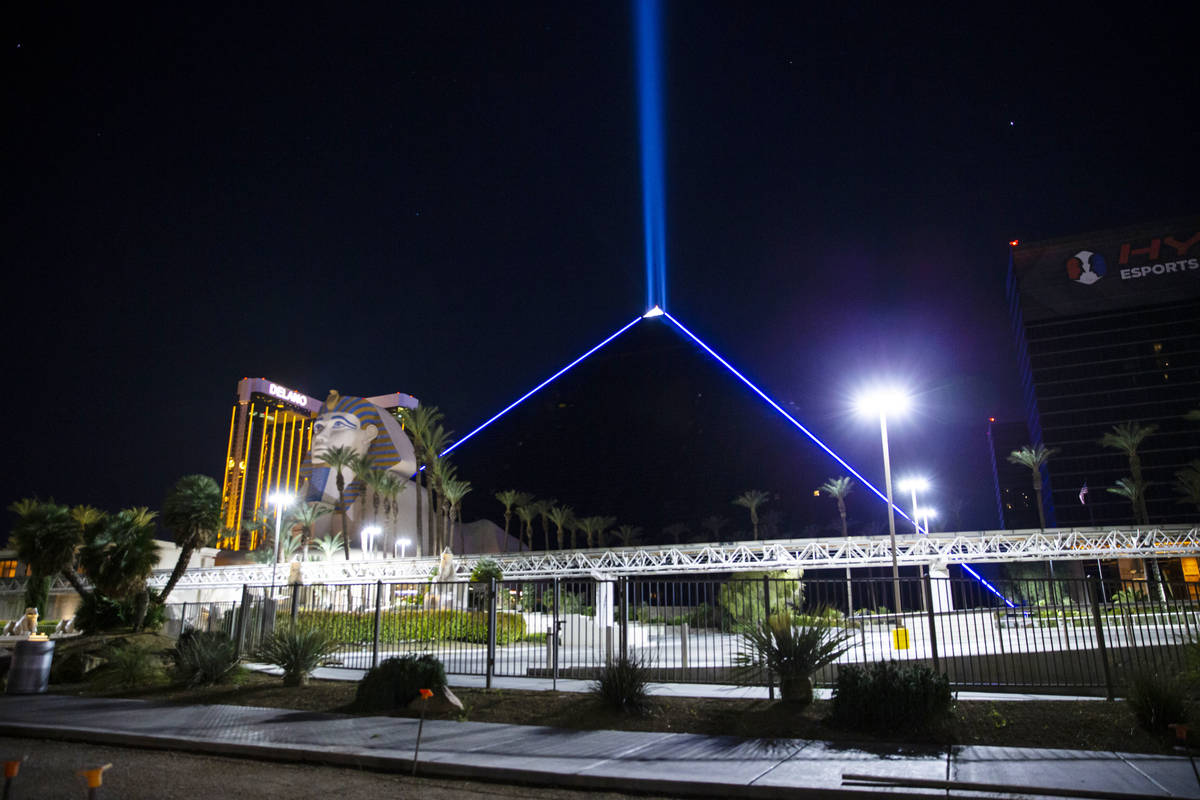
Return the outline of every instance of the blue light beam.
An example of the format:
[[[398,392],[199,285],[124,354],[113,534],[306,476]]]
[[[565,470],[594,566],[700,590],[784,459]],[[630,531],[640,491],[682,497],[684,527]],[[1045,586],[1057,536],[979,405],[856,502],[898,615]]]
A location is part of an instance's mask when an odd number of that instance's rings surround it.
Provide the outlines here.
[[[799,422],[770,397],[676,319],[670,313],[664,312],[664,316],[680,329],[688,337],[715,359],[812,441],[855,476],[859,481],[887,504],[887,496],[866,479],[834,451]],[[901,508],[891,505],[898,514],[911,522],[911,518]]]
[[[661,93],[661,55],[660,0],[633,0],[637,37],[636,57],[637,65],[646,279],[646,309],[656,306],[666,309],[666,261],[664,134]]]
[[[612,341],[639,322],[644,318],[640,314],[631,321],[562,368],[499,412],[481,424],[443,451],[438,457],[444,457],[510,411]]]
[[[834,451],[799,422],[770,397],[676,319],[668,311],[661,314],[676,326],[688,337],[715,359],[813,442],[849,471],[865,486],[887,504],[887,496],[867,480]],[[962,567],[973,576],[986,588],[1002,600],[1010,607],[1016,607],[1013,603],[967,564],[963,562]],[[892,507],[901,517],[912,521],[905,512],[893,503]]]

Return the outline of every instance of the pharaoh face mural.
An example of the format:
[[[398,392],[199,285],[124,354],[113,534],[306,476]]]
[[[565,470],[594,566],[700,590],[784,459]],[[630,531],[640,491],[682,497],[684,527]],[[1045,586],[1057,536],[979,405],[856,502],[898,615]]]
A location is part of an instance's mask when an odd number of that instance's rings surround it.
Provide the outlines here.
[[[335,504],[338,498],[336,475],[323,458],[323,454],[335,448],[348,448],[359,456],[369,458],[372,468],[393,471],[406,480],[416,471],[416,465],[412,445],[398,422],[384,410],[361,397],[343,396],[332,390],[318,413],[314,423],[310,450],[301,469],[301,478],[307,485],[305,500]],[[346,501],[351,517],[362,517],[356,510],[357,502],[364,493],[364,485],[351,467],[341,469],[344,484]]]

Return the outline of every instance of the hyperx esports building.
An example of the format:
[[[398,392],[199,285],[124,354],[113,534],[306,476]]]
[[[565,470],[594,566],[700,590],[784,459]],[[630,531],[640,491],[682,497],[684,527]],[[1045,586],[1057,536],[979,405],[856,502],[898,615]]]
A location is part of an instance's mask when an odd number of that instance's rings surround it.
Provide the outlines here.
[[[1055,449],[1044,475],[1047,526],[1127,525],[1134,520],[1130,501],[1106,490],[1131,472],[1126,454],[1100,445],[1100,438],[1119,424],[1130,422],[1157,428],[1139,447],[1150,523],[1190,522],[1196,519],[1196,509],[1177,502],[1174,473],[1200,455],[1200,422],[1183,419],[1187,412],[1200,407],[1200,215],[1035,243],[1011,244],[1007,295],[1015,332],[1030,439]]]

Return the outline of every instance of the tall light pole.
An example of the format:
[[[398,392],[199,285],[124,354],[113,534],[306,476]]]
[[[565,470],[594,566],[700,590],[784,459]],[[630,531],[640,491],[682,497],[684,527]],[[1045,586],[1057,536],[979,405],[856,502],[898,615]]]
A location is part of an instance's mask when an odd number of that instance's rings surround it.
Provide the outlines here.
[[[400,552],[399,557],[404,559],[406,546],[411,543],[411,539],[406,537],[400,537],[395,543],[395,548],[398,548]]]
[[[916,534],[922,534],[921,526],[918,521],[920,518],[917,512],[917,491],[925,492],[929,487],[929,483],[925,478],[919,477],[910,477],[900,482],[898,488],[902,491],[910,491],[911,495],[913,514],[913,521]],[[928,526],[926,526],[924,532],[928,535]]]
[[[914,515],[919,514],[924,526],[924,532],[927,536],[930,530],[929,525],[929,519],[937,519],[937,510],[927,507],[922,507],[918,509],[914,508]]]
[[[291,506],[295,498],[289,493],[277,491],[268,496],[267,503],[275,507],[275,532],[274,553],[272,565],[272,570],[270,596],[274,597],[277,565],[279,561],[281,538],[281,524],[283,509]]]
[[[368,554],[372,547],[375,537],[381,533],[380,527],[376,525],[371,525],[363,528],[361,532],[363,555],[364,559],[369,558]]]
[[[883,389],[864,394],[859,399],[857,405],[861,413],[878,414],[880,426],[885,476],[885,484],[888,513],[895,610],[895,624],[899,625],[902,608],[895,528],[895,509],[891,474],[887,422],[888,413],[901,414],[909,407],[909,399],[906,393],[898,389]]]

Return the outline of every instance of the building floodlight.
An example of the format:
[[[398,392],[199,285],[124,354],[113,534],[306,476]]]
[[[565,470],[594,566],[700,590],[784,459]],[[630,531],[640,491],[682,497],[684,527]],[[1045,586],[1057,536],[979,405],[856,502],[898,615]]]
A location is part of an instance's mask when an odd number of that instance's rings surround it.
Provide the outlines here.
[[[858,395],[855,401],[855,408],[862,414],[867,416],[886,415],[892,417],[902,416],[911,407],[911,396],[899,387],[889,386],[868,390]]]

